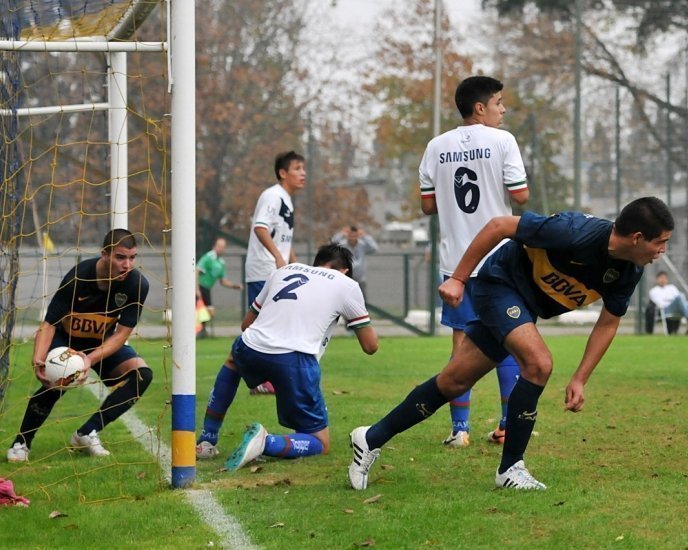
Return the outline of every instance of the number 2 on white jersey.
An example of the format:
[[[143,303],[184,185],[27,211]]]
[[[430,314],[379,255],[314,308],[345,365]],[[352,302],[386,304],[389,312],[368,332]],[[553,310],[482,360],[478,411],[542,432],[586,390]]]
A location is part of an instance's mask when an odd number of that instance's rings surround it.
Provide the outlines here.
[[[294,279],[294,281],[283,288],[273,297],[273,301],[277,302],[277,301],[285,299],[295,300],[298,298],[295,292],[291,292],[309,281],[308,277],[302,274],[293,274],[284,278],[283,281],[288,281]]]

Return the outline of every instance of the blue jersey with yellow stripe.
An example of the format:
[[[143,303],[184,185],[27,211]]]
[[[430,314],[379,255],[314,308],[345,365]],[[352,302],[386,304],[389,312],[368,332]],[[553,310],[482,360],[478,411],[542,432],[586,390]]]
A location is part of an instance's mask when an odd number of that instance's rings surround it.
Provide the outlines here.
[[[547,217],[529,211],[521,216],[514,238],[499,249],[487,259],[478,274],[479,279],[504,283],[518,291],[535,315],[542,318],[550,318],[602,299],[605,307],[612,315],[621,316],[625,314],[635,288],[643,273],[643,269],[630,262],[611,258],[608,252],[609,239],[613,226],[612,222],[577,212],[564,212]]]
[[[149,290],[149,283],[138,269],[133,269],[123,281],[111,280],[105,289],[100,288],[96,266],[99,258],[91,258],[80,262],[64,276],[47,309],[45,321],[56,327],[56,333],[69,342],[69,346],[78,350],[90,349],[97,346],[114,333],[117,324],[132,328],[137,325]]]

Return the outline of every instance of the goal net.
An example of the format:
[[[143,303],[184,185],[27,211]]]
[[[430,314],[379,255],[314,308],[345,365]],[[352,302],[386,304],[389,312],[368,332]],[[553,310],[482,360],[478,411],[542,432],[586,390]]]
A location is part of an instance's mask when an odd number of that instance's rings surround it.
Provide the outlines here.
[[[167,17],[161,1],[111,0],[3,0],[0,16],[0,41],[3,45],[0,66],[0,200],[2,205],[0,235],[0,452],[11,446],[29,399],[39,386],[32,371],[33,336],[63,276],[81,260],[99,255],[103,236],[111,227],[127,227],[137,236],[139,253],[136,263],[152,286],[131,344],[155,371],[156,385],[167,386],[165,341],[171,334],[162,312],[167,310],[169,281],[167,265],[169,130],[168,62],[164,45],[167,34]],[[83,476],[95,466],[76,460],[69,447],[70,435],[95,411],[110,391],[95,383],[65,393],[41,429],[31,449],[30,464],[11,473],[30,477],[42,470],[53,471],[34,491],[59,491],[66,479],[76,482],[80,499],[88,501],[131,496],[132,489],[124,482],[101,492]],[[100,437],[113,454],[109,465],[117,468],[120,480],[134,470],[153,482],[159,482],[159,470],[150,454],[144,461],[130,446],[141,436],[130,429],[158,429],[164,411],[147,408],[142,400],[142,409],[149,417],[107,431]],[[150,344],[153,338],[163,338],[163,343]]]

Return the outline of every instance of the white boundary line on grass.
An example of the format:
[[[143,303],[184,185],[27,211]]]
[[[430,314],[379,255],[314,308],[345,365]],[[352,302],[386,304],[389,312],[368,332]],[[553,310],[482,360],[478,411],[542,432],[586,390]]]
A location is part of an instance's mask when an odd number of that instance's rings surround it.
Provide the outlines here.
[[[210,526],[221,538],[220,545],[224,548],[243,550],[255,548],[237,520],[232,515],[227,515],[222,507],[209,490],[201,489],[184,489],[183,492],[186,498],[204,522]],[[139,419],[133,410],[130,410],[120,418],[127,428],[143,447],[147,451],[153,456],[157,456],[166,480],[171,481],[171,448],[156,436],[154,430]],[[98,399],[102,399],[101,391],[104,387],[99,383],[89,385],[89,389]]]

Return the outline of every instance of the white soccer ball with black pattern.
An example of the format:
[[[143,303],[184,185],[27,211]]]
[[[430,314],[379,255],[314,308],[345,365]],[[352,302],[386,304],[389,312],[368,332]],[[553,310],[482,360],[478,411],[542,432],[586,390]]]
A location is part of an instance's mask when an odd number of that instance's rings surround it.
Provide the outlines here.
[[[77,352],[70,348],[64,346],[51,349],[46,357],[45,366],[45,376],[49,381],[52,388],[67,389],[79,386],[84,381],[80,377],[85,367],[84,360]]]

